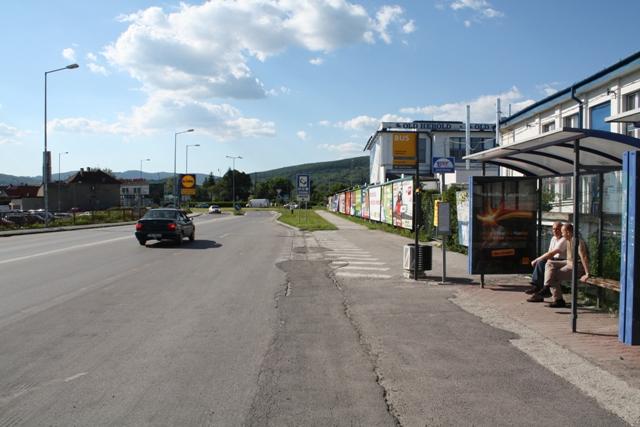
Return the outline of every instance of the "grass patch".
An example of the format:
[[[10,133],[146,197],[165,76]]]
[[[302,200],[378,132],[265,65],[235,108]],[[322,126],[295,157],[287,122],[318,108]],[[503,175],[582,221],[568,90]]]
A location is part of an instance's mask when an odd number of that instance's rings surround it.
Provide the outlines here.
[[[274,210],[280,213],[282,215],[277,219],[279,221],[297,228],[304,231],[333,230],[337,230],[336,226],[322,218],[311,209],[304,210],[298,209],[294,210],[293,213],[288,209],[280,208],[271,208],[270,210]]]
[[[348,220],[357,224],[362,225],[372,230],[378,230],[399,235],[405,237],[410,238],[414,238],[414,234],[411,230],[400,228],[384,223],[377,222],[352,216],[342,215],[330,211],[326,211],[341,218]],[[427,241],[421,233],[419,237],[419,241]]]

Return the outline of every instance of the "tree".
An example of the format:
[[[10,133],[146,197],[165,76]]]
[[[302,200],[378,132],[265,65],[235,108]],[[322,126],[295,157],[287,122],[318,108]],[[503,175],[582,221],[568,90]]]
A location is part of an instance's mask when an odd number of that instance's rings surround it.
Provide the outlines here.
[[[243,172],[235,171],[235,178],[234,176],[234,172],[230,168],[218,182],[213,186],[214,190],[219,196],[220,200],[231,201],[232,199],[234,180],[235,179],[235,192],[236,200],[246,200],[251,192],[252,186],[251,176]]]

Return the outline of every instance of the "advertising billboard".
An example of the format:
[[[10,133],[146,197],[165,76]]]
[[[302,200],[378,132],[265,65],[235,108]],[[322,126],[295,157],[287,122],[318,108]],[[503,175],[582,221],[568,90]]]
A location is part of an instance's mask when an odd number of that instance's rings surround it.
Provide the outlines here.
[[[356,189],[355,192],[355,216],[358,217],[362,217],[362,190],[360,189]]]
[[[381,213],[381,222],[388,224],[393,224],[393,184],[389,183],[384,185],[382,188],[381,206],[382,204]]]
[[[351,191],[350,194],[351,194],[350,203],[349,215],[352,216],[356,215],[355,214],[355,210],[357,193],[356,191]]]
[[[381,212],[381,187],[378,186],[369,188],[369,219],[376,221],[380,221],[381,215],[380,210]]]
[[[344,192],[340,193],[339,194],[339,199],[338,212],[343,213],[344,213],[345,209],[345,203],[346,199],[345,194]]]
[[[351,197],[352,193],[349,191],[348,190],[345,194],[345,209],[343,213],[347,215],[350,215],[351,203]]]
[[[367,187],[366,189],[362,189],[362,215],[361,217],[365,219],[369,219],[369,190]]]
[[[400,132],[396,133],[392,133],[392,142],[393,164],[393,168],[411,168],[416,166],[416,149],[417,133],[411,132]]]
[[[469,199],[467,191],[457,191],[456,194],[456,205],[457,217],[458,231],[457,229],[458,237],[458,242],[460,245],[468,247],[469,245]]]
[[[412,229],[413,227],[413,179],[409,179],[402,182],[402,198],[401,221],[401,228]]]
[[[489,177],[469,177],[470,205],[470,226],[468,267],[471,274],[523,274],[532,272],[530,263],[536,256],[536,242],[537,180],[529,178]]]

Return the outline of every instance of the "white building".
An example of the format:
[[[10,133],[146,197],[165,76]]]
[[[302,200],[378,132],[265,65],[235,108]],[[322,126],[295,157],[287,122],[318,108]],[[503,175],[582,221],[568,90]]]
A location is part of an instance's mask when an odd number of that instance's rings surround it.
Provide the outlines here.
[[[552,138],[553,133],[569,128],[579,128],[600,130],[640,138],[640,51],[552,95],[500,121],[501,146],[506,146],[548,135]],[[621,204],[618,189],[620,185],[620,171],[604,174],[604,211],[610,213],[620,213]],[[548,189],[556,195],[554,210],[564,212],[571,208],[571,176],[562,176],[547,182]],[[582,203],[587,211],[593,204],[597,191],[587,182],[582,188]],[[501,175],[520,175],[511,169],[503,168]]]
[[[453,157],[455,161],[455,173],[446,175],[446,182],[466,184],[469,175],[482,175],[481,164],[477,162],[471,162],[468,171],[462,157],[466,155],[466,126],[464,122],[456,121],[415,121],[411,122],[382,122],[380,127],[369,139],[364,149],[370,151],[370,184],[378,184],[405,176],[415,174],[415,134],[418,138],[419,168],[421,177],[432,176],[432,159],[440,157]],[[470,123],[470,153],[480,152],[493,147],[495,143],[495,124]],[[487,165],[485,175],[497,175],[499,170],[497,166]]]

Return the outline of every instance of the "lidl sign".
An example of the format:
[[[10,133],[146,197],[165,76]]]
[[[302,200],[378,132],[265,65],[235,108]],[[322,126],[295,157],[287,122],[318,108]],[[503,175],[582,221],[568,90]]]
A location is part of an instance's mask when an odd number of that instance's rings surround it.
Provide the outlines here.
[[[181,188],[181,195],[195,195],[196,190],[195,185],[196,187],[196,182],[195,175],[191,174],[184,174],[180,176]]]

